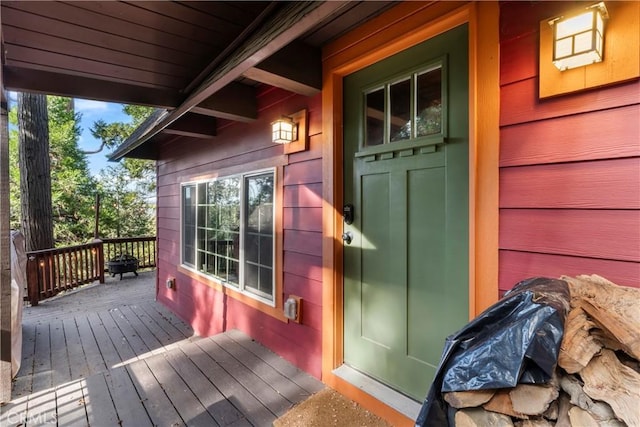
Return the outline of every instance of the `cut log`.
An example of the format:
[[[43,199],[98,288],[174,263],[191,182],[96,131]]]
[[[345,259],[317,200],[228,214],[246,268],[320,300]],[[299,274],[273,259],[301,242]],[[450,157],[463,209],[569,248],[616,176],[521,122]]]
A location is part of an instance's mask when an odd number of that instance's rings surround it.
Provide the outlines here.
[[[509,395],[509,390],[503,390],[497,392],[489,401],[483,405],[483,408],[490,411],[507,415],[513,417],[521,419],[527,419],[530,418],[526,415],[518,412],[514,410],[513,405],[511,399]]]
[[[590,332],[596,325],[588,319],[584,310],[578,306],[570,310],[565,322],[564,333],[558,358],[558,365],[569,373],[577,373],[586,366],[595,354],[599,352],[602,346]]]
[[[569,410],[569,416],[572,426],[589,427],[599,427],[598,422],[594,419],[590,413],[578,407],[575,406]]]
[[[630,426],[640,426],[640,412],[639,408],[640,396],[640,374],[619,362],[614,352],[604,349],[601,355],[593,358],[587,367],[580,372],[584,384],[583,391],[593,399],[604,401],[609,404],[618,418]]]
[[[625,351],[636,359],[640,361],[640,289],[627,287],[619,286],[597,275],[580,276],[573,278],[564,276],[561,278],[569,283],[572,299],[572,307],[577,306],[576,299],[578,303],[597,325],[620,343]]]
[[[558,419],[559,410],[559,406],[558,401],[557,399],[550,404],[548,409],[543,413],[543,417],[548,420],[554,420],[554,421]]]
[[[517,421],[515,424],[516,427],[552,427],[555,425],[554,424],[544,419],[539,418],[537,419],[533,419]]]
[[[469,408],[467,409],[462,409],[456,412],[454,421],[456,427],[485,427],[489,426],[496,427],[513,427],[514,425],[510,417],[506,416],[507,415],[487,411],[481,408]]]
[[[593,329],[590,333],[594,339],[604,347],[614,351],[625,351],[621,343],[619,343],[616,339],[600,329]]]
[[[551,385],[541,385],[519,384],[509,392],[513,408],[517,413],[528,415],[542,415],[549,407],[550,403],[558,397],[559,393],[558,387]]]
[[[603,421],[616,418],[611,406],[604,402],[594,401],[584,392],[582,383],[573,375],[567,375],[560,378],[560,385],[563,391],[570,396],[570,403],[579,407],[584,410],[589,412],[597,421]]]
[[[558,400],[558,415],[556,423],[556,427],[571,427],[571,422],[569,416],[569,411],[573,406],[570,402],[569,396],[565,393],[560,393]]]
[[[445,401],[451,406],[458,409],[480,406],[490,400],[496,392],[495,390],[474,390],[472,391],[462,391],[445,393],[444,396]]]

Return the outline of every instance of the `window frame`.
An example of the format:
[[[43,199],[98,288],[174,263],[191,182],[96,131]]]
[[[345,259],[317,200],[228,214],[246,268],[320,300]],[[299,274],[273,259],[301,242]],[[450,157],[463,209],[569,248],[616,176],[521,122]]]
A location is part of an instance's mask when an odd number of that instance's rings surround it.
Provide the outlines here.
[[[282,298],[279,296],[281,287],[278,274],[281,269],[277,250],[281,232],[281,224],[277,213],[281,206],[280,172],[277,167],[269,167],[243,172],[239,172],[199,178],[180,183],[180,260],[179,269],[191,276],[240,299],[245,301],[245,297],[273,308],[279,307]],[[199,184],[206,184],[229,178],[238,178],[240,187],[239,195],[240,205],[239,232],[238,265],[238,286],[230,283],[220,277],[198,269],[198,247]],[[246,203],[246,190],[245,180],[249,178],[269,174],[273,180],[272,201],[272,237],[271,248],[272,252],[271,297],[269,298],[262,295],[256,290],[248,290],[245,284],[245,265]],[[184,187],[192,186],[195,190],[194,198],[196,202],[195,207],[196,212],[195,223],[194,265],[185,263],[184,206]],[[270,314],[282,317],[275,313]]]
[[[386,79],[378,81],[361,88],[361,112],[362,118],[360,131],[363,136],[358,152],[357,157],[389,151],[396,151],[402,147],[420,146],[445,143],[448,135],[448,67],[447,54],[432,59],[426,64],[401,71]],[[441,69],[441,103],[442,107],[441,128],[439,133],[420,136],[416,136],[417,100],[416,94],[418,76],[438,69]],[[391,111],[390,92],[390,86],[406,80],[410,80],[411,138],[395,141],[390,141],[390,115]],[[384,90],[384,118],[382,143],[378,145],[365,145],[367,137],[367,108],[366,97],[378,90]]]

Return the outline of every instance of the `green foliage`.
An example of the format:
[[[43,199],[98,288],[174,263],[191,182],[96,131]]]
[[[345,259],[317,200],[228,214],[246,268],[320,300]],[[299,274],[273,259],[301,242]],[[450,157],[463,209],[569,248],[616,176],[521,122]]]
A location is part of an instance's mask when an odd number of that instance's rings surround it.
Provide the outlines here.
[[[101,119],[95,122],[90,130],[93,136],[101,141],[105,147],[111,149],[115,148],[125,142],[128,137],[155,109],[149,107],[134,105],[123,105],[123,112],[130,116],[132,120],[130,123],[120,122],[107,123]],[[127,170],[132,179],[140,182],[144,182],[144,191],[149,193],[155,191],[155,162],[149,160],[125,158],[121,161],[123,165]]]
[[[101,203],[99,229],[101,237],[131,237],[155,234],[155,220],[152,191],[155,187],[155,162],[135,159],[126,159],[118,165],[106,167],[95,179],[89,172],[87,156],[77,145],[81,131],[79,126],[81,115],[74,112],[70,98],[47,96],[48,104],[52,186],[52,205],[56,246],[65,246],[87,242],[93,238],[95,215],[95,196],[100,193]],[[114,147],[123,142],[153,109],[139,106],[123,106],[123,111],[132,117],[132,123],[97,121],[91,129],[92,133],[109,147]],[[10,130],[9,134],[10,154],[10,219],[12,228],[20,229],[20,178],[18,155],[17,113],[15,106],[9,112]]]
[[[101,171],[98,181],[98,191],[101,197],[100,216],[100,237],[127,237],[151,235],[155,235],[155,222],[154,207],[151,201],[151,196],[145,198],[144,184],[135,179],[123,164],[117,164],[113,166],[109,166]]]
[[[89,172],[86,156],[78,147],[80,115],[75,113],[68,98],[49,96],[48,101],[52,189],[52,202],[54,221],[54,234],[57,246],[88,242],[93,234],[94,212],[93,210],[96,184]]]
[[[17,113],[17,109],[15,106],[9,110],[9,160],[10,164],[9,173],[10,180],[9,184],[10,194],[10,225],[11,229],[20,229],[21,225],[21,210],[20,187],[19,155],[18,146]]]
[[[78,148],[77,144],[80,133],[78,123],[80,117],[70,108],[71,104],[68,98],[49,96],[47,102],[49,121],[49,148],[51,159],[51,177],[52,205],[55,241],[57,246],[62,246],[85,242],[92,236],[93,210],[93,202],[95,191],[95,183],[89,173],[86,157]],[[10,123],[13,125],[9,135],[10,149],[10,191],[11,227],[17,229],[21,228],[20,217],[20,175],[18,153],[17,113],[15,107],[10,110]]]
[[[125,158],[117,165],[108,167],[100,173],[98,191],[101,197],[100,224],[100,236],[105,237],[124,237],[150,235],[155,234],[155,222],[154,207],[152,203],[155,187],[155,162],[147,160]],[[114,148],[125,142],[131,133],[153,112],[153,108],[133,105],[123,105],[123,111],[133,119],[130,123],[120,122],[106,123],[102,120],[95,122],[91,130],[93,136],[99,139],[109,148]]]

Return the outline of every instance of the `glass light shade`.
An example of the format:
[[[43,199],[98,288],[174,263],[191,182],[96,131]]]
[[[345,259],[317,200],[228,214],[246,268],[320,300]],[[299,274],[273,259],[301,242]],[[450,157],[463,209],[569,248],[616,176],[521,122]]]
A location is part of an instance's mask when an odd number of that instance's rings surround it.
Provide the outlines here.
[[[604,19],[608,17],[604,3],[599,3],[590,7],[585,11],[577,15],[566,18],[562,17],[554,19],[549,22],[552,26],[554,35],[553,62],[558,69],[562,71],[603,61]]]
[[[296,130],[296,125],[291,119],[287,118],[282,118],[277,120],[272,123],[272,143],[285,144],[290,143],[297,139]]]

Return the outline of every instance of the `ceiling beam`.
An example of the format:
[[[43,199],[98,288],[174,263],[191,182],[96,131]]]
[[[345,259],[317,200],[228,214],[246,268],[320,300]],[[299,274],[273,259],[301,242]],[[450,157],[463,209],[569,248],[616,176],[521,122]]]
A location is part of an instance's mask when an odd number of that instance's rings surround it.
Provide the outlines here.
[[[111,155],[110,160],[118,160],[140,145],[152,138],[173,122],[196,106],[240,77],[249,69],[255,66],[296,39],[348,5],[347,1],[318,1],[316,2],[281,2],[282,8],[267,22],[238,48],[236,54],[231,56],[226,60],[177,108],[170,113],[168,117],[155,127],[143,137],[123,144]]]
[[[215,118],[203,115],[191,113],[187,113],[172,123],[162,131],[167,134],[184,136],[198,138],[211,138],[216,136],[217,127]]]
[[[249,122],[257,119],[258,114],[257,107],[256,91],[254,87],[234,82],[223,88],[193,108],[191,112],[204,115],[243,122]]]
[[[64,96],[91,99],[103,101],[152,106],[162,108],[176,108],[182,100],[183,96],[174,91],[164,90],[153,88],[84,77],[4,65],[4,83],[7,90],[35,92]]]
[[[248,70],[242,75],[253,80],[306,96],[313,96],[320,92],[322,87],[322,65],[320,49],[295,41]]]

